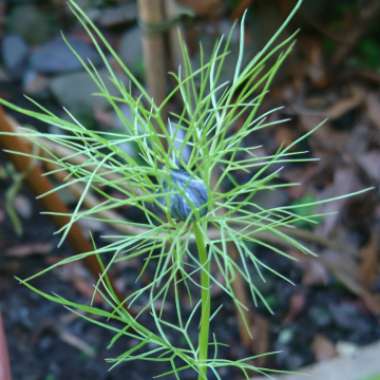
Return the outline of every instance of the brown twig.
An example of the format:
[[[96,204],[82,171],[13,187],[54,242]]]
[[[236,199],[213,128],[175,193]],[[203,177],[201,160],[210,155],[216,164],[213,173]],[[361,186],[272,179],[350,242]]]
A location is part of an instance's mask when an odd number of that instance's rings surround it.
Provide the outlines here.
[[[2,317],[0,312],[0,380],[12,380],[10,365],[7,343]]]
[[[123,220],[123,216],[116,212],[111,210],[106,210],[104,211],[100,211],[97,215],[103,219],[108,220],[112,220],[112,227],[117,230],[125,234],[132,235],[136,235],[140,233],[146,232],[146,230],[142,228],[131,226],[130,224],[120,223],[116,223]],[[89,209],[95,208],[99,203],[98,198],[91,193],[87,192],[86,196],[83,200],[83,206]],[[68,191],[75,197],[79,199],[83,192],[85,187],[78,184],[72,184],[67,187]],[[67,177],[68,173],[64,171],[54,171],[54,176],[59,182],[63,183]],[[47,163],[46,166],[49,170],[53,170],[57,168],[51,163]]]
[[[16,129],[12,122],[6,115],[3,109],[0,106],[0,132],[5,132],[6,134],[2,135],[0,139],[0,148],[7,150],[23,153],[24,155],[8,154],[9,159],[18,171],[25,174],[24,180],[34,195],[38,195],[48,192],[53,189],[53,186],[43,173],[41,167],[26,155],[31,153],[31,146],[19,136],[16,136]],[[51,192],[39,200],[44,209],[60,215],[51,215],[54,222],[59,228],[64,226],[71,220],[66,215],[70,212],[56,192]],[[73,223],[67,236],[67,240],[70,244],[75,252],[82,253],[93,251],[93,247],[84,235],[78,223]],[[86,266],[96,279],[101,275],[102,270],[95,256],[88,256],[83,260]],[[112,286],[120,299],[123,299],[122,295],[118,292],[117,287]]]
[[[164,34],[162,28],[165,22],[165,12],[163,0],[138,0],[138,4],[140,25],[143,30],[143,49],[146,80],[149,91],[157,105],[161,104],[165,97],[167,89],[167,69],[166,50]]]

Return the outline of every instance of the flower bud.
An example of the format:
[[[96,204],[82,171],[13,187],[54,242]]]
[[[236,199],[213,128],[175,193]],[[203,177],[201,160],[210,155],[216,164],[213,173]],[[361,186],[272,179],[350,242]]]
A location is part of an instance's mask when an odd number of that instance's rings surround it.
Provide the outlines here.
[[[208,195],[206,185],[202,180],[194,178],[187,171],[180,169],[172,170],[170,175],[171,179],[170,183],[165,183],[165,190],[170,192],[168,197],[170,213],[174,219],[185,221],[196,209],[200,216],[206,215],[207,211]]]

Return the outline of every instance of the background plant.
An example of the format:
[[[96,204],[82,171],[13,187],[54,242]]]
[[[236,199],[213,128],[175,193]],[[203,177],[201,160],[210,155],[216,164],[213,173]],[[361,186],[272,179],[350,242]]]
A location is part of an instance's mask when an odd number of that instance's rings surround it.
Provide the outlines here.
[[[60,133],[46,134],[30,129],[18,134],[28,138],[41,152],[34,157],[56,167],[46,174],[65,173],[65,181],[53,191],[59,191],[76,184],[83,184],[83,192],[70,216],[70,222],[60,230],[62,244],[75,221],[89,219],[127,227],[129,234],[104,236],[101,247],[94,244],[94,249],[66,259],[21,282],[48,299],[62,304],[94,323],[115,333],[110,346],[126,336],[138,343],[110,361],[114,365],[135,359],[163,362],[172,366],[166,374],[180,377],[183,370],[195,370],[205,380],[207,369],[219,379],[219,368],[228,366],[240,369],[247,379],[253,371],[266,371],[251,364],[252,357],[234,361],[219,358],[218,352],[224,344],[209,332],[209,323],[222,307],[210,304],[210,286],[220,287],[242,312],[249,306],[240,302],[233,289],[233,280],[239,275],[244,279],[255,303],[261,302],[271,311],[257,284],[264,281],[266,271],[290,281],[257,258],[252,247],[258,245],[291,259],[287,252],[272,242],[277,239],[307,254],[313,253],[291,235],[291,228],[298,223],[316,223],[319,214],[304,215],[295,211],[299,208],[310,207],[329,200],[265,209],[255,204],[255,195],[259,192],[297,184],[276,182],[283,163],[308,161],[304,151],[295,151],[295,147],[313,131],[265,158],[255,153],[260,147],[244,147],[245,138],[260,129],[274,126],[286,121],[271,121],[270,116],[277,108],[259,116],[259,108],[279,68],[291,51],[295,34],[278,42],[280,35],[300,5],[300,0],[289,17],[261,51],[244,66],[244,22],[240,27],[240,48],[233,77],[229,82],[220,83],[221,69],[229,52],[230,35],[220,39],[209,58],[201,49],[199,68],[193,68],[187,50],[183,45],[183,66],[173,76],[177,84],[161,105],[155,105],[146,91],[116,54],[95,26],[74,2],[70,1],[71,8],[93,41],[108,71],[110,79],[118,95],[113,95],[91,62],[81,62],[100,90],[96,96],[103,96],[118,115],[126,130],[119,133],[95,131],[84,126],[68,111],[69,120],[63,120],[31,100],[38,110],[21,109],[2,100],[4,105],[60,129]],[[35,288],[29,281],[51,269],[95,254],[103,267],[103,273],[95,286],[95,291],[102,296],[107,306],[103,309],[90,305],[82,305]],[[136,277],[138,288],[130,291],[122,301],[110,285],[108,274],[114,263],[121,260],[128,261],[140,259],[143,264]],[[169,120],[162,119],[162,111],[179,95],[182,102],[180,113],[172,112]],[[192,180],[205,187],[206,203],[194,202]],[[107,54],[111,55],[129,80],[128,85],[116,75],[108,60]],[[191,212],[180,215],[173,213],[173,202],[182,202],[190,208]],[[98,205],[89,209],[82,208],[89,193],[97,195]],[[139,153],[136,158],[123,149],[124,143],[135,143]],[[125,207],[136,209],[140,218],[126,218],[123,214]],[[185,310],[181,300],[185,293],[192,301],[192,311]],[[236,174],[241,172],[251,173],[250,179],[244,183],[236,181]],[[67,155],[62,159],[48,142],[67,149]],[[169,302],[175,304],[175,316],[167,315],[165,307]],[[127,119],[120,108],[127,104],[134,117]],[[119,218],[103,218],[104,212],[119,211]],[[151,282],[142,286],[140,280],[145,273],[152,275]],[[174,174],[179,172],[190,181],[178,183]],[[244,115],[244,121],[238,130],[231,131],[237,120]],[[139,315],[132,315],[129,310],[135,305],[139,306]],[[149,319],[156,327],[150,331],[146,326]],[[200,313],[200,335],[192,333],[198,326]],[[237,255],[231,255],[231,246],[236,250]]]

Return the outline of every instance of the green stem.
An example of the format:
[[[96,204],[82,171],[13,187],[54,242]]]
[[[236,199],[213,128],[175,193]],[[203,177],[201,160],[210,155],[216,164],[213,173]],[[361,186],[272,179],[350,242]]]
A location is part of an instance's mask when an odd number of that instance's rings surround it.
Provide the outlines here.
[[[201,316],[198,346],[199,358],[199,371],[198,380],[207,380],[207,367],[206,362],[208,358],[209,334],[211,302],[210,287],[210,261],[208,260],[206,246],[202,230],[197,222],[194,223],[194,235],[199,257],[199,261],[202,268],[200,277],[201,293]]]

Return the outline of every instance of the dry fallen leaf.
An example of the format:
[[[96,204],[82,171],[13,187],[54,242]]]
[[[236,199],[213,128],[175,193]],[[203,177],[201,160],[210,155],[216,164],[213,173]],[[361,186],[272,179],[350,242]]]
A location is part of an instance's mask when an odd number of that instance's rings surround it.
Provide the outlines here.
[[[358,265],[353,257],[329,250],[324,252],[319,258],[320,261],[343,285],[355,295],[359,296],[368,309],[376,316],[380,316],[380,297],[367,290],[362,284],[361,282]]]
[[[328,82],[326,73],[326,69],[323,60],[323,49],[321,42],[317,39],[309,38],[307,45],[306,43],[307,48],[307,52],[306,50],[308,61],[307,73],[312,84],[318,88],[323,88],[327,86]]]
[[[335,171],[332,184],[324,189],[317,197],[321,199],[328,199],[328,198],[343,194],[347,194],[359,190],[362,186],[358,179],[357,174],[353,168],[349,167],[345,168],[339,168]],[[329,236],[330,232],[334,229],[338,221],[339,216],[345,206],[349,200],[349,198],[343,199],[332,201],[322,205],[318,208],[318,212],[327,213],[331,213],[323,218],[323,222],[319,225],[317,231],[323,236]]]
[[[363,101],[365,97],[365,93],[361,89],[354,87],[352,90],[352,94],[348,97],[339,99],[336,103],[326,110],[326,116],[330,119],[334,120],[342,116],[353,109],[359,106]]]
[[[74,288],[83,296],[88,299],[94,298],[95,303],[102,303],[102,297],[97,291],[94,295],[94,282],[88,274],[80,263],[76,262],[61,267],[59,267],[56,273],[64,280],[71,283]]]
[[[362,154],[357,157],[357,160],[362,169],[366,172],[369,177],[373,180],[380,182],[380,150],[377,150],[368,152]]]
[[[380,343],[376,343],[366,347],[362,348],[355,353],[355,355],[340,357],[321,362],[309,367],[301,369],[298,374],[271,376],[274,380],[358,380],[363,380],[373,375],[380,372],[380,361],[378,360],[380,353]],[[251,380],[267,380],[267,377],[255,377]]]
[[[323,335],[319,334],[317,334],[314,338],[312,345],[312,350],[317,361],[319,362],[327,360],[337,356],[337,351],[335,346],[328,338]]]
[[[306,303],[305,295],[304,292],[300,291],[296,291],[291,297],[290,299],[290,303],[288,312],[285,318],[284,319],[284,323],[289,323],[293,321],[302,311],[303,310]]]
[[[39,242],[41,243],[34,243],[22,244],[14,246],[5,250],[5,255],[8,256],[17,258],[21,258],[26,257],[32,255],[43,255],[47,254],[52,251],[53,245],[52,247],[52,243],[45,243]]]
[[[371,121],[376,127],[380,129],[380,101],[379,97],[375,94],[371,93],[366,96],[366,100],[367,112],[368,116]]]
[[[278,146],[288,146],[292,144],[297,137],[297,132],[298,131],[293,128],[286,126],[282,126],[284,127],[276,128],[275,132],[275,136],[276,142]]]
[[[96,353],[95,349],[82,339],[77,336],[66,330],[59,330],[58,332],[61,339],[67,344],[77,349],[89,357],[93,357],[97,354]]]
[[[303,285],[307,286],[320,285],[327,285],[329,281],[329,273],[319,260],[311,257],[307,257],[303,266],[303,274],[302,281]]]

